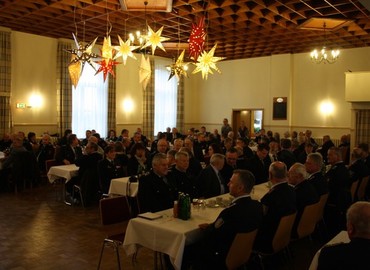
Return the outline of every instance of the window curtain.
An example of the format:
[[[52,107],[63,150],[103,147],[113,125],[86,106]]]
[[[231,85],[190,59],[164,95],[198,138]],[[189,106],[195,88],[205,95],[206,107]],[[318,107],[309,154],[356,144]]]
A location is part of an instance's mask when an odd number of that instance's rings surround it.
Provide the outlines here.
[[[369,143],[370,133],[370,110],[356,110],[355,117],[356,121],[355,126],[355,145],[357,145],[360,143]]]
[[[57,116],[58,132],[61,137],[64,133],[65,129],[71,129],[72,121],[72,84],[69,75],[68,68],[71,58],[71,54],[65,50],[72,49],[72,44],[67,42],[58,41],[57,62]]]
[[[112,129],[116,131],[116,78],[112,76],[109,77],[108,86],[108,113],[107,117],[108,117],[107,121],[108,127],[108,131]],[[116,72],[116,68],[114,65],[114,74],[118,74]],[[105,134],[101,136],[107,136],[107,134]]]
[[[147,86],[143,91],[143,134],[149,138],[153,138],[154,128],[154,99],[155,75],[154,60],[150,58],[151,71],[151,75],[150,80]]]
[[[184,78],[186,77],[184,77],[180,79],[180,80],[177,87],[177,109],[176,126],[180,133],[184,132],[184,86]]]
[[[12,118],[10,101],[11,91],[11,32],[0,31],[0,133],[1,137],[6,133],[10,133],[12,126]]]

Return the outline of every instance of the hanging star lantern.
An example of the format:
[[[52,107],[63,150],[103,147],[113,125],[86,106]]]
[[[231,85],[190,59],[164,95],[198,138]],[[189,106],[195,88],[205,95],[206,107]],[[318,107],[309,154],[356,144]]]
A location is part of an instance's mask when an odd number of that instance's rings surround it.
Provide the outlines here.
[[[204,47],[206,34],[204,26],[205,22],[205,18],[203,17],[199,20],[198,24],[192,24],[192,27],[189,39],[189,57],[195,61],[197,61],[198,58]]]
[[[145,90],[150,80],[151,76],[151,70],[150,61],[149,57],[145,58],[145,55],[142,55],[140,67],[139,72],[139,81],[142,85],[144,90]]]
[[[188,67],[189,62],[184,62],[183,60],[185,52],[185,50],[184,49],[178,58],[175,63],[172,64],[167,66],[167,67],[170,71],[170,75],[168,80],[170,80],[175,75],[178,80],[179,81],[183,76],[188,77],[187,73]]]
[[[103,45],[101,51],[102,57],[108,64],[109,60],[112,60],[113,58],[113,56],[114,50],[111,44],[111,40],[110,36],[106,36],[108,37],[104,37]]]
[[[74,34],[72,34],[76,45],[76,49],[71,49],[65,50],[75,56],[71,62],[70,61],[70,65],[80,62],[81,64],[81,73],[83,69],[86,62],[95,70],[95,68],[92,61],[91,60],[98,57],[98,55],[94,53],[92,53],[92,50],[98,38],[97,37],[92,41],[84,45],[77,38]]]
[[[70,77],[72,84],[74,87],[76,89],[78,82],[82,73],[82,65],[80,61],[75,62],[74,59],[77,57],[73,55],[72,56],[72,57],[70,65],[69,64],[68,69]]]
[[[150,46],[152,47],[152,52],[153,56],[156,48],[157,47],[158,47],[164,51],[166,51],[165,50],[161,42],[169,40],[169,38],[163,37],[161,37],[162,32],[163,30],[163,26],[156,32],[155,33],[149,25],[148,26],[148,35],[144,38],[146,38],[146,42],[143,48]]]
[[[123,41],[119,35],[118,36],[120,46],[114,46],[114,48],[117,52],[117,53],[115,57],[116,58],[123,56],[122,57],[124,65],[126,65],[126,61],[128,57],[130,57],[136,60],[136,58],[134,54],[131,52],[133,51],[140,47],[141,46],[131,46],[131,42],[129,38],[126,42]]]
[[[104,83],[109,72],[113,77],[115,77],[114,68],[115,65],[120,64],[120,62],[116,62],[115,60],[111,59],[103,59],[97,62],[96,63],[100,65],[99,69],[96,71],[95,75],[96,75],[101,72],[103,72],[104,81]]]
[[[201,71],[202,73],[202,78],[207,80],[209,72],[212,75],[213,73],[212,69],[220,73],[222,72],[217,68],[216,63],[217,62],[226,58],[222,57],[215,57],[214,55],[217,45],[216,43],[213,48],[208,52],[208,53],[204,50],[198,58],[197,63],[195,63],[196,67],[192,73],[193,74],[194,74]]]

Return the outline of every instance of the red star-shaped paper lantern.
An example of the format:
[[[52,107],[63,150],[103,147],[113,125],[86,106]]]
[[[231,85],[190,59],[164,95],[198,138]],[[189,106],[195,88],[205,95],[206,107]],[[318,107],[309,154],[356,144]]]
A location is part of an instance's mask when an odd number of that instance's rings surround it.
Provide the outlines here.
[[[122,63],[120,62],[118,62],[112,59],[104,58],[97,62],[96,63],[100,65],[99,69],[96,71],[95,75],[96,75],[101,72],[103,72],[104,79],[104,83],[108,74],[109,72],[114,78],[115,76],[115,74],[113,69],[115,65],[120,64]],[[113,49],[112,51],[112,55],[114,59],[114,57],[115,53]]]
[[[199,20],[198,24],[192,24],[192,28],[189,40],[189,57],[195,61],[197,61],[198,58],[203,49],[205,42],[206,33],[204,27],[205,22],[205,18],[203,17]]]

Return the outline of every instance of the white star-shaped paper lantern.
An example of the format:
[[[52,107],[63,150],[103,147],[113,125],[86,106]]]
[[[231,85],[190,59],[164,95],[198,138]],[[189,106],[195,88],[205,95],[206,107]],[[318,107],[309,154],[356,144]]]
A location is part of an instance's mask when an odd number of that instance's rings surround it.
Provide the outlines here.
[[[147,48],[145,47],[151,46],[152,48],[152,52],[153,56],[156,48],[157,47],[158,47],[164,51],[166,51],[165,50],[161,42],[169,40],[171,38],[161,37],[161,35],[163,30],[163,26],[156,32],[155,33],[149,25],[148,26],[148,35],[144,38],[146,38],[146,42],[144,46],[141,48]]]
[[[110,36],[106,36],[108,37],[104,37],[103,45],[101,50],[102,56],[101,54],[102,58],[106,61],[106,63],[110,62],[108,61],[113,59],[113,57],[114,49],[111,44],[111,40]]]
[[[208,73],[213,74],[212,68],[213,69],[219,73],[221,73],[221,71],[217,68],[216,63],[217,62],[226,58],[222,57],[215,57],[214,55],[217,45],[216,43],[213,48],[208,52],[208,53],[204,50],[198,58],[196,64],[195,62],[196,67],[192,73],[193,74],[197,73],[198,72],[202,72],[202,78],[207,80],[208,76]]]
[[[115,57],[116,58],[123,56],[122,57],[124,65],[126,65],[127,58],[130,57],[136,60],[136,58],[134,54],[131,52],[133,51],[140,47],[141,46],[131,46],[131,42],[129,38],[125,43],[118,34],[119,44],[121,45],[117,46],[114,46],[114,48],[117,52],[117,53]]]
[[[140,67],[139,72],[139,81],[142,85],[144,90],[145,90],[150,80],[151,76],[151,71],[150,60],[149,56],[147,57],[144,56],[146,55],[142,55]]]

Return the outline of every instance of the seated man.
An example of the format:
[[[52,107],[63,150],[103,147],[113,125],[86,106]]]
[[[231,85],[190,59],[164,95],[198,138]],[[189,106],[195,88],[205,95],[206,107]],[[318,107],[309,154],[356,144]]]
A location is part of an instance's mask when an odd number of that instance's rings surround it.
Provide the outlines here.
[[[328,193],[328,185],[326,180],[322,172],[323,163],[323,159],[320,153],[310,153],[308,155],[305,163],[306,171],[310,174],[308,179],[315,189],[318,195],[321,196]]]
[[[328,182],[329,194],[327,204],[327,208],[325,220],[328,226],[329,234],[335,235],[345,228],[345,214],[348,208],[352,202],[352,197],[350,191],[351,184],[349,172],[342,158],[342,154],[341,150],[337,147],[331,147],[328,152],[328,162],[332,167],[327,171],[325,176]]]
[[[298,238],[297,232],[297,228],[299,224],[302,215],[305,207],[309,205],[313,204],[319,201],[319,197],[315,189],[307,179],[308,174],[307,173],[304,165],[300,163],[294,163],[289,170],[289,177],[288,181],[290,185],[294,186],[294,190],[296,194],[296,199],[297,213],[295,221],[293,227],[292,231],[292,235],[294,238]]]
[[[166,155],[162,153],[158,153],[153,157],[152,162],[152,170],[149,174],[144,176],[139,179],[140,184],[138,194],[140,209],[140,213],[149,212],[155,212],[171,208],[173,207],[174,200],[178,199],[177,198],[177,194],[175,194],[175,189],[170,183],[167,178],[168,170],[168,164]]]
[[[268,155],[270,150],[268,144],[266,144],[262,143],[257,146],[257,150],[253,157],[247,161],[247,169],[251,171],[255,177],[256,180],[256,184],[260,184],[268,181],[269,175],[269,167],[271,163],[271,159]]]
[[[321,251],[318,261],[318,270],[323,269],[323,270],[360,269],[368,269],[368,257],[370,253],[370,202],[355,202],[347,211],[347,232],[351,241],[348,243],[341,243],[336,245],[324,247]]]
[[[53,146],[51,142],[50,143],[51,138],[50,135],[46,134],[43,134],[42,139],[40,143],[40,145],[36,154],[37,161],[40,169],[41,171],[45,171],[46,167],[46,163],[45,165],[46,160],[50,160],[54,158],[54,153],[55,151]]]
[[[175,153],[175,164],[172,168],[170,172],[168,174],[168,178],[173,186],[175,187],[175,192],[182,192],[190,195],[191,198],[193,198],[195,193],[194,179],[191,175],[187,173],[187,170],[189,166],[189,157],[188,153],[184,151],[180,151]]]
[[[60,152],[58,152],[55,158],[56,159],[58,163],[60,163],[64,165],[74,164],[76,160],[82,156],[82,150],[80,146],[79,148],[79,142],[77,136],[74,134],[70,134],[67,139],[67,144],[62,146]]]
[[[203,169],[198,176],[196,180],[196,186],[198,193],[198,197],[208,198],[216,196],[223,194],[227,192],[227,187],[225,181],[220,172],[224,165],[224,159],[225,159],[224,155],[216,153],[212,155],[210,161],[210,165]]]
[[[185,250],[184,259],[184,264],[193,264],[193,269],[226,269],[225,261],[230,247],[237,233],[241,233],[250,232],[258,228],[263,216],[263,212],[262,205],[257,201],[250,198],[250,193],[254,185],[255,180],[253,174],[246,170],[235,170],[228,184],[231,195],[235,197],[230,206],[224,209],[213,223],[209,224],[200,224],[199,226],[204,232],[204,240],[189,247]]]
[[[270,191],[260,200],[264,207],[264,217],[260,226],[255,243],[255,249],[262,252],[272,252],[272,241],[275,234],[281,218],[284,216],[292,214],[296,211],[296,196],[293,188],[287,182],[287,170],[286,165],[282,162],[278,161],[271,164],[269,170],[269,178],[272,184]]]

